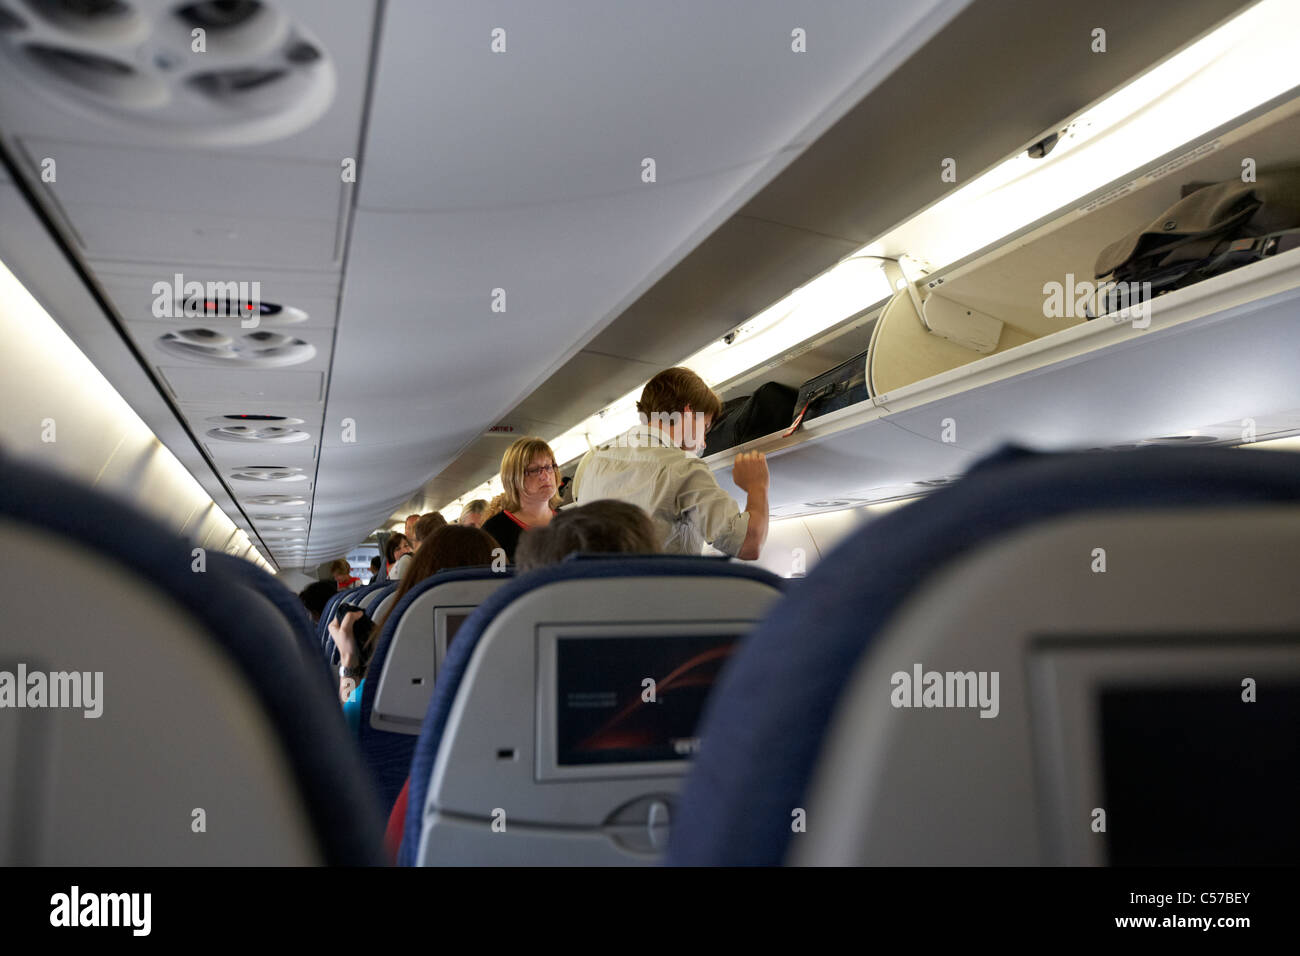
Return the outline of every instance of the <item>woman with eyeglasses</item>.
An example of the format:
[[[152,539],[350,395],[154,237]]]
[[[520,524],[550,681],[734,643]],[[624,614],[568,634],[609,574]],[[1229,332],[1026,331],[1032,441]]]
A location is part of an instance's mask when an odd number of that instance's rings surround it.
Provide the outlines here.
[[[504,509],[483,523],[482,529],[497,540],[506,553],[507,561],[513,564],[516,546],[522,533],[530,529],[549,525],[554,514],[551,501],[557,490],[558,473],[553,452],[544,440],[534,437],[526,437],[515,441],[503,455],[500,473],[504,497]]]

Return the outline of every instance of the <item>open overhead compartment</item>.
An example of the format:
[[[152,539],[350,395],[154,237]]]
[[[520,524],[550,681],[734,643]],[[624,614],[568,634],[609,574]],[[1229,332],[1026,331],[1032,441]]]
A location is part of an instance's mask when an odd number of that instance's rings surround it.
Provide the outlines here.
[[[960,473],[980,456],[1009,441],[1040,448],[1107,448],[1148,443],[1242,443],[1300,432],[1300,382],[1295,373],[1300,346],[1300,249],[1282,253],[1156,297],[1120,314],[1106,315],[1094,269],[1100,249],[1163,214],[1187,184],[1221,182],[1300,164],[1300,99],[1293,90],[1062,207],[996,243],[941,267],[899,250],[883,264],[896,293],[869,317],[872,337],[865,356],[868,400],[803,422],[793,434],[776,433],[706,458],[727,487],[735,454],[752,449],[769,454],[772,514],[781,517],[917,494]],[[823,354],[836,352],[834,341],[822,344]],[[784,381],[779,367],[769,377]]]

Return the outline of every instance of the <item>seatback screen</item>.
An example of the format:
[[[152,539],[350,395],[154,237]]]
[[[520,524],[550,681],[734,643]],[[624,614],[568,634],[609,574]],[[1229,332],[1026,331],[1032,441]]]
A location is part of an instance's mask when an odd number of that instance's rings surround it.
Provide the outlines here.
[[[445,628],[446,632],[445,647],[449,649],[453,639],[456,635],[460,628],[468,618],[469,614],[448,614],[445,619]]]
[[[556,759],[559,766],[635,763],[688,759],[698,748],[697,726],[705,702],[720,671],[739,639],[737,635],[696,636],[561,638],[557,641]]]
[[[1300,856],[1300,731],[1300,684],[1260,684],[1257,700],[1246,702],[1236,685],[1123,688],[1102,688],[1098,695],[1103,789],[1105,804],[1110,865],[1293,865]]]

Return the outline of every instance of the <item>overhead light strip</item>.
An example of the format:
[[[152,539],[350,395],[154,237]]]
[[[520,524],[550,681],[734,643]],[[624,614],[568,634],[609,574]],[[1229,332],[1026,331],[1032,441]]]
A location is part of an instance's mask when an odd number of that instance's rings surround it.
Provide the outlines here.
[[[1022,152],[981,175],[859,251],[857,255],[908,256],[932,272],[952,264],[1093,193],[1300,85],[1300,57],[1295,38],[1300,34],[1300,5],[1291,0],[1264,0],[1062,125],[1055,146],[1041,159]]]

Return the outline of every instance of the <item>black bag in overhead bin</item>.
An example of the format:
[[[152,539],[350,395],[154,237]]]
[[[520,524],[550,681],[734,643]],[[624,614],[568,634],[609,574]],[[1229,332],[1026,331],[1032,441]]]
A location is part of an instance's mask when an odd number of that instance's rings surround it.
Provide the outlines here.
[[[1214,184],[1192,183],[1182,186],[1180,200],[1155,219],[1100,251],[1095,268],[1096,278],[1124,284],[1150,283],[1150,296],[1184,287],[1300,245],[1300,166],[1260,173],[1253,184],[1234,180]],[[1112,294],[1100,314],[1118,310],[1118,297]]]
[[[801,422],[869,399],[866,377],[866,362],[868,353],[864,351],[838,366],[809,380],[799,389],[794,408],[797,416],[791,425],[791,432]]]
[[[730,400],[724,404],[723,410],[712,423],[706,439],[705,454],[713,454],[786,428],[793,416],[797,389],[774,382],[768,382],[758,387],[752,395]]]

